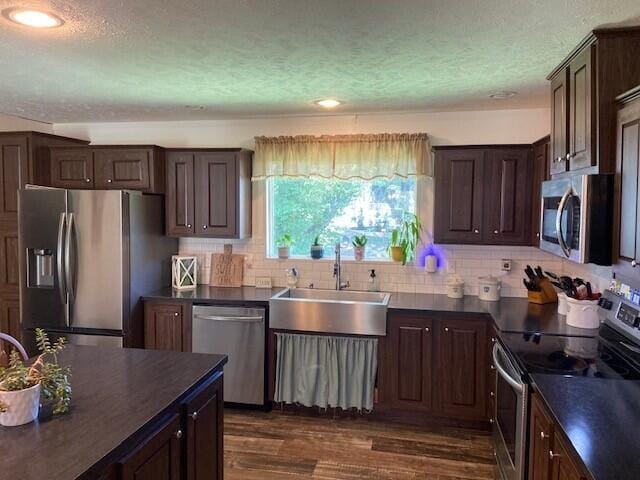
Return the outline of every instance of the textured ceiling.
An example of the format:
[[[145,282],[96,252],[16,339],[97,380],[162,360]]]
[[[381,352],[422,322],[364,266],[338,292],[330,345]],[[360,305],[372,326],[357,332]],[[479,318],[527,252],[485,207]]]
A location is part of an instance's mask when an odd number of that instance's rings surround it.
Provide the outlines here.
[[[0,0],[0,7],[34,6],[58,13],[67,23],[59,30],[35,31],[0,20],[0,112],[55,123],[70,122],[205,119],[251,116],[325,113],[310,102],[330,95],[348,102],[337,110],[341,113],[390,111],[536,107],[547,104],[547,74],[593,27],[620,22],[638,23],[640,12],[639,0],[369,0],[134,0]],[[496,90],[513,90],[520,93],[510,100],[489,100],[487,94]],[[185,105],[204,105],[204,110],[187,109]]]

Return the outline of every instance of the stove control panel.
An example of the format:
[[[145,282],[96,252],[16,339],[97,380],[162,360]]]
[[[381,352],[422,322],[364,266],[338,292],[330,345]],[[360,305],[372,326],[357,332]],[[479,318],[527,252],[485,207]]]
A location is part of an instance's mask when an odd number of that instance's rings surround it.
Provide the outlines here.
[[[639,313],[640,314],[639,310],[626,304],[621,302],[616,314],[616,318],[625,324],[636,329],[640,323]]]

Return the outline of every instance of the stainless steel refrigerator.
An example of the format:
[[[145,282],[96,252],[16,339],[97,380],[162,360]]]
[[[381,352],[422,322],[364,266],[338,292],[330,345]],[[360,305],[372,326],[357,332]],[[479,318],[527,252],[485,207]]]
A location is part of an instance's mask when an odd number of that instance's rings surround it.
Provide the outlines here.
[[[170,259],[177,250],[177,240],[164,236],[163,197],[127,191],[71,190],[29,186],[19,192],[20,303],[23,334],[28,345],[32,342],[34,329],[40,327],[56,335],[64,335],[72,343],[80,344],[143,347],[143,315],[140,296],[170,284]]]

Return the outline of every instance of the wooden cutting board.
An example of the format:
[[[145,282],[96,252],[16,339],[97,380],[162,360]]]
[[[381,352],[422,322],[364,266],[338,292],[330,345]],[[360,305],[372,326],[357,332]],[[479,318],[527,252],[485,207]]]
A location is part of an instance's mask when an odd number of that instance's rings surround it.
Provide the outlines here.
[[[210,279],[209,285],[216,287],[238,287],[242,286],[244,259],[244,255],[233,254],[231,244],[224,244],[224,253],[212,253]]]

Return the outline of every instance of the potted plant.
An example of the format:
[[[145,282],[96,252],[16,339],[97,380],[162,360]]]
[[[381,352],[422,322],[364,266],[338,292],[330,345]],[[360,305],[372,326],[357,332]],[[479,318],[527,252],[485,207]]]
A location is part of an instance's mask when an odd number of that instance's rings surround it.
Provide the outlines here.
[[[352,244],[354,248],[354,256],[356,261],[363,261],[365,254],[365,247],[367,243],[367,238],[365,234],[361,235],[356,235],[353,240]]]
[[[34,421],[38,416],[41,398],[50,403],[54,414],[65,413],[70,410],[71,390],[69,381],[70,371],[68,367],[63,367],[58,364],[57,356],[65,347],[64,337],[51,344],[47,335],[42,329],[36,329],[36,336],[37,344],[41,353],[30,367],[26,365],[16,350],[12,351],[8,366],[0,369],[0,425],[9,426],[23,425]]]
[[[278,258],[283,259],[288,259],[290,255],[290,248],[293,243],[292,237],[289,233],[285,233],[279,238],[277,242],[278,246]]]
[[[404,265],[415,257],[415,253],[420,237],[422,226],[420,221],[416,215],[412,213],[406,212],[400,226],[392,231],[389,248],[390,254],[393,261],[400,262]]]
[[[316,235],[312,244],[310,248],[310,255],[312,259],[319,259],[323,258],[324,254],[324,247],[320,242],[320,235]]]

